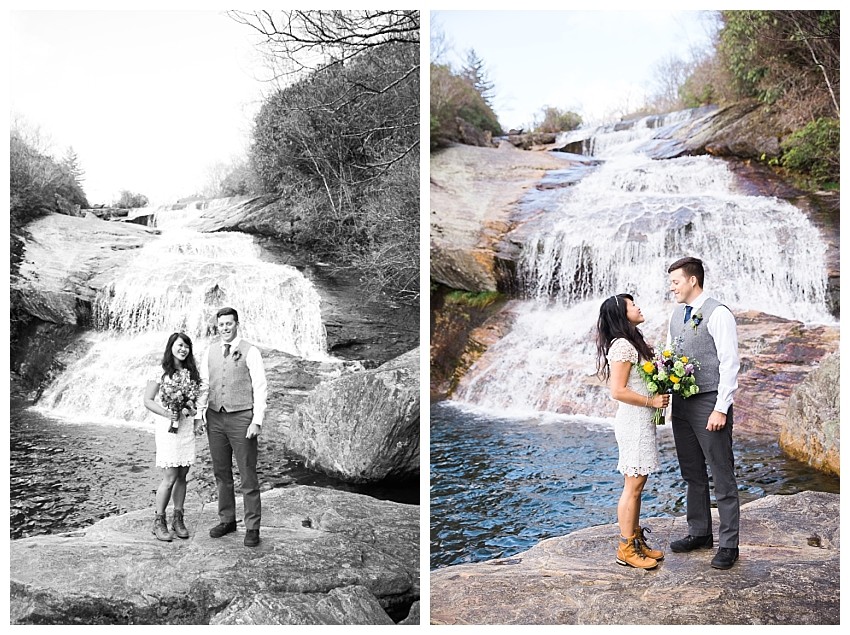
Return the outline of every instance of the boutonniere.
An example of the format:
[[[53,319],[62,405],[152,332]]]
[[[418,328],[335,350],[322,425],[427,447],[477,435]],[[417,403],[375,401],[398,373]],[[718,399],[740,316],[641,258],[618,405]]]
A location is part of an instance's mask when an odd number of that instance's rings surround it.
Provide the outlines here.
[[[238,361],[241,357],[242,356],[241,352],[237,349],[237,350],[233,352],[231,356],[234,362]]]
[[[695,332],[696,332],[699,325],[703,320],[703,317],[700,311],[692,316],[690,321],[691,325]]]

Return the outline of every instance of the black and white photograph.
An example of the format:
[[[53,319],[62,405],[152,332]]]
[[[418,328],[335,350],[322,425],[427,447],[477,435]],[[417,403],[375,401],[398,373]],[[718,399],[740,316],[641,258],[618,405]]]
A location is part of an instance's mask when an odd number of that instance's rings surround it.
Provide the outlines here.
[[[8,12],[10,131],[10,263],[9,612],[11,625],[405,625],[420,623],[420,11],[414,10],[16,10]]]
[[[275,9],[189,4],[61,5],[13,2],[1,23],[9,109],[9,336],[8,543],[3,560],[10,631],[68,626],[228,627],[314,626],[321,632],[399,625],[432,632],[538,632],[560,626],[655,633],[658,627],[840,626],[840,303],[840,12],[836,9],[731,9],[544,2],[517,6],[421,1],[396,9],[315,4]]]

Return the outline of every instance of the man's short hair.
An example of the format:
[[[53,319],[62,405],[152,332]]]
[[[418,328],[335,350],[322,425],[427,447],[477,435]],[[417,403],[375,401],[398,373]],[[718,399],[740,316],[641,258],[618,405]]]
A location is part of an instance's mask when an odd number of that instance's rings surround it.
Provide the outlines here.
[[[704,268],[702,260],[694,257],[684,257],[673,263],[668,269],[668,273],[670,273],[681,268],[686,277],[695,276],[701,289],[704,287]]]
[[[217,311],[216,316],[216,320],[222,316],[233,315],[235,322],[239,322],[238,312],[234,308],[228,307],[223,307]]]

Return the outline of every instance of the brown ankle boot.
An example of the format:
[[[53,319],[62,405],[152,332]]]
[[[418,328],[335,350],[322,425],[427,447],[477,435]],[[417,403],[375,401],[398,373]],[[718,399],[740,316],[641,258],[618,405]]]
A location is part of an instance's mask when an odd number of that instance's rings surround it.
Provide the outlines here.
[[[172,538],[166,524],[165,513],[161,514],[156,514],[152,532],[156,536],[157,540],[171,542]]]
[[[650,529],[638,526],[635,535],[640,550],[645,556],[656,560],[657,561],[663,560],[664,556],[663,552],[659,550],[650,548],[647,544],[644,532],[651,533]]]
[[[182,539],[188,538],[190,534],[186,527],[184,522],[183,511],[175,509],[173,512],[173,516],[171,528],[172,532],[178,537]]]
[[[628,538],[620,537],[616,560],[618,564],[644,569],[650,569],[655,568],[658,564],[657,560],[645,556],[638,546],[638,541],[635,534]]]

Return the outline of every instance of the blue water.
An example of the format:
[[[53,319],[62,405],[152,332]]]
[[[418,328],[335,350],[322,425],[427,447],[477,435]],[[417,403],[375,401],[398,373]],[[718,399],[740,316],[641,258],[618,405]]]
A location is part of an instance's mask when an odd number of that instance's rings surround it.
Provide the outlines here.
[[[520,419],[498,418],[490,414],[473,413],[445,403],[432,404],[430,430],[430,482],[431,568],[511,556],[527,549],[546,538],[563,535],[592,526],[616,522],[616,507],[622,488],[622,476],[616,471],[617,449],[611,422],[550,415]],[[736,435],[735,446],[738,485],[742,504],[770,494],[791,494],[806,490],[839,492],[839,478],[824,475],[804,464],[783,456],[777,443],[751,440]],[[672,434],[669,424],[658,429],[662,471],[649,477],[642,502],[642,517],[683,516],[685,487],[678,470]]]

